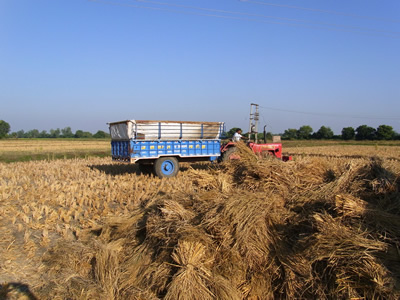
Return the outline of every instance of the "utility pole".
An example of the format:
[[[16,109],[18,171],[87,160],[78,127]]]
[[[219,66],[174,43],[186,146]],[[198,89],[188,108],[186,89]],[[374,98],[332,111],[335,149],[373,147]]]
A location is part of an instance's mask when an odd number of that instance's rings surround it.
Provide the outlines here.
[[[258,137],[258,130],[259,112],[259,105],[257,104],[251,103],[250,106],[250,111],[249,130],[249,135],[248,137],[250,141],[251,135],[253,132],[255,135],[255,143],[257,143]]]

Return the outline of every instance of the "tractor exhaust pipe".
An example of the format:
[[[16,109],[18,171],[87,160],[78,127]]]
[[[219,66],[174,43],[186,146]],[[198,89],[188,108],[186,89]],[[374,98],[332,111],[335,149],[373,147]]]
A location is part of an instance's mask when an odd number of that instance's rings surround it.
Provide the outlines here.
[[[266,132],[266,125],[264,125],[263,134],[264,139],[264,143],[267,143]]]

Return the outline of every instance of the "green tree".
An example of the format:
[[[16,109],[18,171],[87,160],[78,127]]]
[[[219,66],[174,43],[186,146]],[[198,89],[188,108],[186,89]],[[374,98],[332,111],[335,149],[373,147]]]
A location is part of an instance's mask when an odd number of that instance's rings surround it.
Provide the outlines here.
[[[24,134],[25,134],[24,130],[20,130],[16,132],[16,134],[17,138],[24,138]]]
[[[93,136],[95,138],[106,138],[110,136],[110,135],[103,131],[100,130],[96,132]]]
[[[53,138],[59,138],[60,136],[61,131],[60,130],[58,127],[56,130],[52,129],[50,129],[50,137]]]
[[[72,132],[71,127],[65,127],[65,128],[61,130],[61,134],[63,138],[73,138],[74,136],[74,134]]]
[[[376,135],[377,139],[382,140],[390,140],[394,139],[395,135],[395,133],[393,129],[393,127],[386,125],[380,125],[377,129],[376,131]]]
[[[272,136],[273,136],[271,132],[266,132],[266,138],[268,142],[268,140],[270,141],[272,140]],[[264,133],[259,133],[258,132],[257,137],[259,141],[263,141],[264,139]]]
[[[297,137],[300,139],[310,139],[313,131],[312,127],[308,125],[302,125],[297,132]]]
[[[356,128],[356,133],[355,138],[358,140],[374,140],[376,135],[376,130],[373,128],[366,125],[362,125]]]
[[[343,128],[341,133],[342,135],[342,139],[345,140],[351,140],[355,138],[355,131],[353,127],[347,127]]]
[[[48,131],[44,130],[40,132],[39,137],[40,138],[48,138],[51,136],[46,132]]]
[[[74,138],[91,138],[93,137],[92,133],[83,131],[81,130],[77,130],[74,136],[76,137]]]
[[[7,136],[10,131],[10,127],[9,123],[5,122],[7,121],[1,120],[0,121],[0,138],[3,138]]]
[[[282,136],[282,139],[286,140],[290,140],[297,139],[298,137],[298,130],[292,128],[288,128],[290,129],[285,130]]]
[[[40,134],[38,130],[36,129],[32,129],[34,130],[31,130],[25,133],[24,136],[24,137],[29,138],[38,138]]]
[[[334,135],[334,134],[330,127],[321,126],[321,128],[317,131],[315,135],[317,139],[332,139]]]

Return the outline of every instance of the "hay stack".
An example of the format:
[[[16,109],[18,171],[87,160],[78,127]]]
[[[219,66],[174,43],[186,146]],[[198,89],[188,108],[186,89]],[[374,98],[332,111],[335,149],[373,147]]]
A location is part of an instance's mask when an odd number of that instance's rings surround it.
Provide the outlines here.
[[[326,160],[311,158],[288,163],[272,160],[259,160],[245,148],[238,146],[242,160],[229,162],[209,170],[190,169],[171,181],[150,179],[168,189],[168,194],[158,187],[153,193],[143,189],[140,199],[129,212],[130,217],[122,217],[109,222],[78,241],[79,247],[68,247],[63,259],[57,251],[63,244],[48,252],[45,259],[47,271],[63,265],[53,280],[53,284],[60,288],[62,282],[67,283],[64,290],[56,289],[55,295],[81,299],[68,282],[74,279],[84,296],[95,295],[99,298],[130,299],[347,299],[355,298],[376,299],[399,299],[400,257],[396,252],[400,234],[398,175],[385,168],[381,162],[363,160],[343,161],[336,159]],[[84,258],[79,265],[76,257]]]

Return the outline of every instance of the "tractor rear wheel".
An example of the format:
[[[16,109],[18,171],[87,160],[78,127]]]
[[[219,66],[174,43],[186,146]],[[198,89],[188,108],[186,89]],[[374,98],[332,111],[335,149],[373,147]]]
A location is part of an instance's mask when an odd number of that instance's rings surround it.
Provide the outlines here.
[[[232,147],[223,153],[222,157],[222,161],[224,162],[232,160],[236,160],[240,159],[240,157],[237,152],[238,152],[236,147]]]

